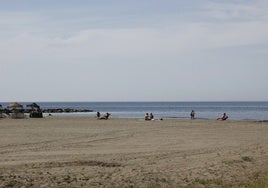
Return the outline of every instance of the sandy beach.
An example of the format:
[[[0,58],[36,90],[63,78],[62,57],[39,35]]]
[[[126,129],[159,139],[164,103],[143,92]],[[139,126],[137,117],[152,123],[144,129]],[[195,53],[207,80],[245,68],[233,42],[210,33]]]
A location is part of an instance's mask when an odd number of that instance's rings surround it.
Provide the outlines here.
[[[145,121],[141,119],[119,119],[101,120],[85,117],[51,117],[39,119],[18,119],[0,118],[0,187],[152,187],[230,187],[234,186],[241,187],[251,187],[257,184],[264,184],[268,182],[268,122],[260,122],[223,121],[209,120],[187,120],[169,119],[150,121]]]

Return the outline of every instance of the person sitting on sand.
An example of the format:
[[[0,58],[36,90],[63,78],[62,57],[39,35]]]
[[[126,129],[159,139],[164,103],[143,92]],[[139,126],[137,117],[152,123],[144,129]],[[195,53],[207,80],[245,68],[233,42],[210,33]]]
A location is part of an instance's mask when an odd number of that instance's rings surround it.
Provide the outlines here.
[[[104,115],[105,120],[108,120],[111,114],[107,112],[105,116]]]
[[[151,112],[150,115],[150,120],[154,120],[154,116]]]
[[[108,120],[111,114],[107,112],[107,113],[102,117],[98,119],[104,120]]]
[[[96,116],[98,120],[99,119],[100,119],[101,114],[99,113],[101,112],[97,112]]]
[[[217,120],[222,120],[223,121],[228,119],[228,117],[225,112],[222,117],[217,118]]]
[[[147,113],[146,113],[144,119],[145,117],[146,122],[148,120],[150,120],[149,114]]]

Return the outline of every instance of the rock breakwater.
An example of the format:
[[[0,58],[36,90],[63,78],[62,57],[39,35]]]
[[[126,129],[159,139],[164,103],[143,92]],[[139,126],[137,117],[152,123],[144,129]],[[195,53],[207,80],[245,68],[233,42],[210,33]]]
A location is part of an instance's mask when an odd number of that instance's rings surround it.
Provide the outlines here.
[[[39,112],[46,113],[71,113],[88,112],[93,112],[93,110],[85,109],[81,109],[65,108],[51,108],[47,109],[42,109],[38,110]],[[35,111],[37,110],[27,109],[16,109],[17,112],[26,113],[30,113],[34,111]],[[2,112],[8,114],[13,112],[15,110],[9,109],[2,109]]]

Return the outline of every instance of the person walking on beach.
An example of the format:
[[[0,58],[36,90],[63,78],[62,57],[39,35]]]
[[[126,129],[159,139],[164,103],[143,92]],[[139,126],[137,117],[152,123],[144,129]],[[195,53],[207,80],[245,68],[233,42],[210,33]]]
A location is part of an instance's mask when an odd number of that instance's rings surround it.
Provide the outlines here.
[[[190,114],[191,119],[195,119],[195,113],[193,109]]]

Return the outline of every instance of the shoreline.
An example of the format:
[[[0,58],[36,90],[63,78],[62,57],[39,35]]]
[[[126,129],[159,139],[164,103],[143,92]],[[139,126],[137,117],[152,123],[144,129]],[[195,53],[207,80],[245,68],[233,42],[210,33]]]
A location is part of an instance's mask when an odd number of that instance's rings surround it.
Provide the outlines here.
[[[144,117],[145,113],[153,113],[156,118],[161,119],[159,118],[178,117],[185,118],[187,119],[190,115],[191,110],[194,110],[196,113],[196,117],[200,119],[215,119],[222,115],[225,111],[231,120],[239,120],[260,121],[267,120],[268,104],[267,102],[250,102],[37,102],[37,105],[42,109],[54,109],[53,112],[57,112],[58,109],[60,112],[64,112],[66,108],[68,112],[77,111],[84,111],[80,109],[90,109],[94,112],[84,113],[75,112],[72,116],[95,116],[98,110],[100,113],[104,113],[108,112],[111,113],[113,117],[119,118],[124,117],[136,118],[140,118]],[[22,106],[29,108],[29,102],[25,102],[20,104],[24,105]],[[9,103],[5,103],[1,106],[3,108],[9,105]],[[65,116],[65,114],[59,113],[59,115]]]
[[[73,113],[69,112],[65,113],[64,112],[60,113],[43,113],[44,117],[43,118],[51,117],[68,118],[95,118],[96,114],[92,112],[88,113],[89,112]],[[188,117],[159,117],[161,118],[157,118],[154,120],[158,120],[162,119],[165,120],[169,119],[180,120],[189,120],[194,121],[196,120],[212,121],[216,120],[216,117],[215,119],[203,118],[199,118],[191,119]],[[229,119],[224,121],[244,122],[268,122],[268,119],[243,119],[239,120],[235,119]],[[110,119],[143,119],[144,121],[144,117],[115,117],[111,116]],[[25,118],[28,119],[29,119],[30,114],[29,113],[25,113]],[[4,117],[0,117],[0,119],[11,118],[11,117],[6,116]]]

